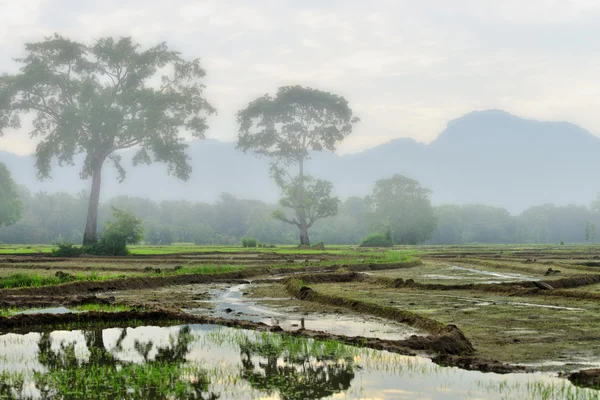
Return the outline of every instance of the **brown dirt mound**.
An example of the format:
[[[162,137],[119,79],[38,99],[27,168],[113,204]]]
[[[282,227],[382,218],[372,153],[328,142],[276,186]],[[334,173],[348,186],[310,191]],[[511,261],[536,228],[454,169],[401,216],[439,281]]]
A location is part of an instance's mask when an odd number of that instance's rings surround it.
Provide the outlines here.
[[[89,296],[4,296],[0,297],[0,307],[6,308],[11,307],[26,308],[41,307],[64,306],[75,306],[85,304],[114,304],[114,298],[100,298],[94,295]]]
[[[422,336],[413,336],[407,340],[411,343],[411,348],[427,350],[432,350],[437,354],[449,354],[454,355],[465,354],[469,354],[473,353],[475,349],[459,328],[454,325],[448,325],[438,334],[424,337]]]
[[[567,377],[573,384],[577,386],[595,389],[600,389],[600,369],[589,369],[573,373]]]
[[[373,303],[369,303],[351,299],[326,295],[317,292],[307,286],[298,287],[299,281],[291,280],[286,285],[286,289],[289,294],[299,299],[318,303],[350,309],[359,313],[372,315],[392,320],[409,325],[428,332],[436,334],[443,332],[445,325],[435,320],[399,308],[382,306]]]
[[[469,370],[485,372],[490,372],[499,374],[503,374],[519,372],[526,372],[528,371],[527,367],[502,363],[498,361],[478,358],[469,356],[460,356],[445,354],[439,355],[432,358],[433,362],[441,366],[451,366],[460,368],[465,370]]]
[[[248,283],[247,279],[267,275],[288,275],[303,272],[312,273],[325,271],[330,272],[340,269],[343,265],[334,265],[326,267],[307,265],[301,268],[267,267],[249,267],[239,271],[213,274],[194,274],[163,276],[137,276],[93,282],[89,281],[79,281],[50,286],[7,289],[0,289],[0,297],[7,295],[37,295],[50,296],[60,293],[64,295],[82,295],[96,293],[144,289],[152,289],[169,286],[193,284],[228,283],[238,284],[243,283]],[[368,264],[352,265],[347,268],[356,271],[367,271],[375,269],[389,269],[404,268],[415,265],[415,261],[407,263],[385,264]]]

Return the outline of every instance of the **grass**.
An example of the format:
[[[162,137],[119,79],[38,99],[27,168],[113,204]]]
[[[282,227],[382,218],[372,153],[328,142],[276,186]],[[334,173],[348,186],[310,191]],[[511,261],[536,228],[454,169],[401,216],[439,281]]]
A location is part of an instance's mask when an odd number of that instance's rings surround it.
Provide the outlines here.
[[[4,289],[28,287],[36,287],[56,285],[69,282],[78,281],[103,281],[111,279],[115,279],[125,277],[125,275],[119,274],[101,274],[94,272],[87,274],[79,273],[71,276],[71,278],[62,278],[52,275],[43,275],[34,271],[33,273],[17,273],[8,275],[4,277],[0,278],[0,289]]]
[[[87,312],[91,311],[98,312],[124,312],[137,310],[137,308],[131,306],[120,304],[106,304],[91,303],[87,304],[84,304],[70,308],[77,311]]]

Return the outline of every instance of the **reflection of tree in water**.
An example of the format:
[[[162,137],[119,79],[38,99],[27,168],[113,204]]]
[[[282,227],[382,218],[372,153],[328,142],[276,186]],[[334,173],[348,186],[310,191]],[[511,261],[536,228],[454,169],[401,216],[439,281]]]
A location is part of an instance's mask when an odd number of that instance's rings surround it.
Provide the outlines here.
[[[286,344],[286,339],[279,342],[267,339],[266,340],[254,342],[246,340],[240,344],[242,367],[241,373],[243,378],[249,381],[252,387],[271,393],[277,391],[283,400],[306,399],[316,399],[323,398],[348,389],[354,377],[352,357],[344,356],[343,351],[317,352],[311,352],[309,346],[298,346]]]
[[[63,399],[102,398],[137,399],[161,399],[169,397],[180,399],[218,399],[219,396],[208,392],[209,382],[204,372],[197,368],[185,365],[193,338],[188,326],[181,328],[170,340],[170,346],[155,348],[153,341],[145,343],[135,340],[134,349],[144,359],[142,363],[121,360],[116,356],[123,351],[123,343],[128,333],[127,329],[122,329],[114,347],[110,350],[105,347],[101,329],[84,332],[85,343],[89,353],[88,359],[78,356],[74,343],[61,343],[59,350],[52,349],[52,342],[50,333],[43,333],[38,344],[38,360],[45,368],[46,372],[36,372],[34,376],[35,384],[43,399],[57,397]],[[16,393],[21,387],[14,386],[9,392]],[[150,353],[154,347],[157,355],[151,358]],[[14,398],[21,398],[20,394]]]

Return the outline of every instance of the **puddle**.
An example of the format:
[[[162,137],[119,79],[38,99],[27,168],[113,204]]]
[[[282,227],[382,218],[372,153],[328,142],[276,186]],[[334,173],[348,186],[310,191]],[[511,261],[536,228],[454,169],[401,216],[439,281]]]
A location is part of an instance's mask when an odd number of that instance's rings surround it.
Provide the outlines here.
[[[303,314],[291,309],[285,309],[270,307],[258,303],[262,301],[287,301],[291,297],[275,298],[246,298],[243,294],[248,288],[248,283],[229,288],[224,292],[216,292],[213,302],[215,306],[213,310],[218,317],[241,319],[264,323],[272,326],[277,325],[287,331],[296,330],[302,328],[309,330],[320,331],[338,335],[372,337],[388,340],[401,340],[406,339],[413,335],[424,335],[416,329],[407,325],[379,319],[374,317],[359,317],[348,315],[342,315],[322,313]],[[193,313],[206,314],[206,309],[189,309],[185,312]]]
[[[496,283],[500,283],[507,280],[530,281],[535,281],[540,279],[529,276],[516,273],[504,273],[473,269],[452,265],[450,269],[453,270],[462,271],[477,275],[489,276],[501,279],[501,281],[489,281],[483,283],[489,283],[491,284]]]
[[[7,334],[0,337],[0,397],[21,398],[114,398],[146,399],[152,398],[237,399],[451,399],[587,399],[598,398],[598,392],[574,387],[566,380],[545,373],[501,375],[441,367],[424,358],[403,356],[386,352],[300,338],[283,337],[276,334],[239,330],[206,325],[122,328],[86,331],[57,331],[49,333]]]
[[[468,277],[462,276],[453,276],[437,274],[426,274],[428,275],[423,275],[424,278],[432,279],[449,280],[460,280],[465,279]]]
[[[428,295],[434,297],[444,297],[467,302],[472,303],[476,306],[490,306],[498,304],[505,305],[511,305],[528,307],[532,307],[552,309],[570,311],[576,311],[578,312],[587,311],[586,309],[573,307],[558,306],[539,304],[530,303],[524,302],[517,302],[501,300],[484,300],[476,298],[464,297],[449,295],[433,294]]]
[[[79,311],[72,310],[64,307],[54,307],[52,308],[36,309],[32,309],[14,313],[15,315],[18,314],[59,314],[74,313]]]

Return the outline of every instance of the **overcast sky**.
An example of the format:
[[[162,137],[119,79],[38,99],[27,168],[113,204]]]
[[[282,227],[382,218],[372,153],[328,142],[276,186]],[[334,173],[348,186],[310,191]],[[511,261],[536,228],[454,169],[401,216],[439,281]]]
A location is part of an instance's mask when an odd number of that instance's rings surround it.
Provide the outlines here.
[[[362,122],[340,147],[341,153],[358,151],[400,137],[410,137],[423,142],[430,142],[442,131],[448,121],[473,110],[500,108],[524,117],[548,120],[568,120],[600,135],[600,1],[594,0],[302,0],[168,0],[0,0],[0,72],[11,71],[16,67],[11,58],[22,55],[22,44],[58,32],[77,40],[88,41],[107,35],[130,36],[147,46],[164,40],[190,58],[201,57],[207,72],[207,96],[220,113],[211,119],[208,137],[233,142],[237,133],[234,114],[249,101],[282,85],[299,84],[334,92],[346,97]],[[9,133],[0,140],[0,148],[24,154],[32,151],[35,145],[24,131]]]

